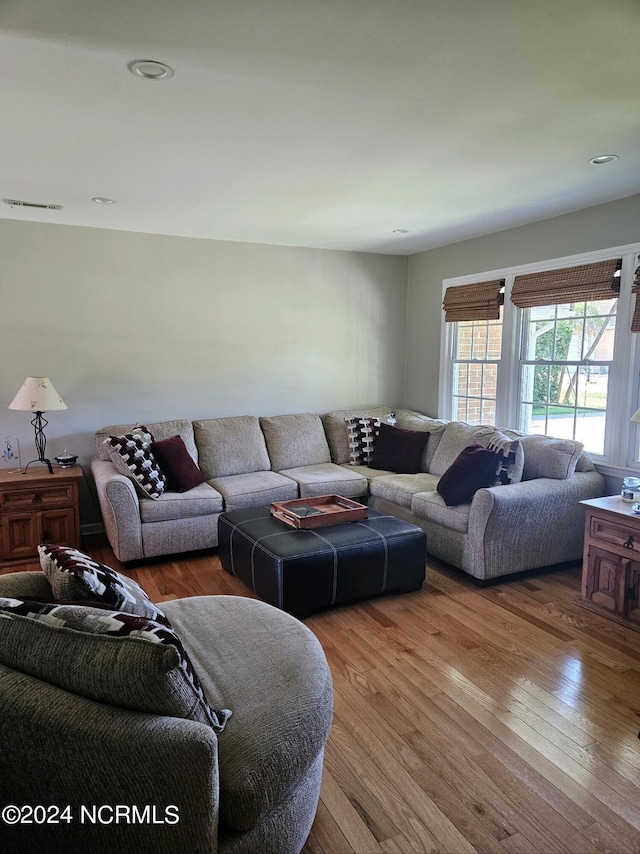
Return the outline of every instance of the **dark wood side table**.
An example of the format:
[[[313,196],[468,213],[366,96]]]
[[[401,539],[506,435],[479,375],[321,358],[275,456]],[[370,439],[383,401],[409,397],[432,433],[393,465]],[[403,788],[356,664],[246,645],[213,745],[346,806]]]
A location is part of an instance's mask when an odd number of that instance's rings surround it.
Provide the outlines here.
[[[582,575],[582,587],[580,604],[601,614],[640,631],[640,517],[631,510],[632,505],[624,502],[618,495],[582,501],[586,508],[585,533]]]
[[[46,467],[29,468],[25,475],[19,471],[0,471],[0,568],[37,561],[37,546],[45,541],[80,548],[80,534],[78,484],[83,475],[82,467],[76,465],[68,468],[54,467],[54,473],[50,475]]]

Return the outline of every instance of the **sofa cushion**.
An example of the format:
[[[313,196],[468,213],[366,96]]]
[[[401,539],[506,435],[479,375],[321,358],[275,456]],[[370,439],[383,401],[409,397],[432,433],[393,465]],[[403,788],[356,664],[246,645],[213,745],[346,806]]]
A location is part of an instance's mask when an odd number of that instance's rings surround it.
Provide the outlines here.
[[[515,484],[520,482],[525,461],[525,453],[520,442],[515,447],[511,446],[516,437],[507,434],[492,426],[472,425],[462,422],[452,421],[447,424],[440,442],[431,462],[430,472],[442,476],[463,449],[471,445],[474,441],[485,447],[509,448],[515,451],[515,458],[509,468],[509,482]]]
[[[322,752],[331,721],[332,699],[331,675],[318,640],[299,620],[261,601],[233,596],[206,596],[165,602],[168,614],[181,638],[209,699],[214,706],[230,706],[234,711],[218,744],[220,776],[220,807],[223,820],[231,827],[243,831],[254,826],[285,799]],[[251,627],[248,631],[239,629],[240,625]]]
[[[576,463],[575,472],[589,472],[596,471],[595,466],[591,457],[585,450],[579,457]]]
[[[423,453],[420,465],[420,470],[426,472],[430,471],[431,462],[443,435],[446,426],[448,422],[445,420],[435,419],[410,410],[399,409],[396,415],[396,426],[406,429],[417,431],[424,431],[429,433],[429,438]]]
[[[471,505],[470,503],[447,506],[442,496],[436,491],[429,491],[415,494],[412,499],[411,508],[412,512],[419,518],[425,519],[442,526],[447,529],[467,534]]]
[[[379,477],[370,481],[370,489],[371,495],[382,498],[406,508],[410,508],[413,495],[418,492],[422,492],[435,490],[439,479],[437,476],[427,473],[419,473],[415,474],[395,474]]]
[[[212,515],[222,512],[224,508],[223,496],[209,484],[204,483],[182,493],[167,491],[157,500],[141,498],[139,502],[140,516],[142,522],[158,522],[191,518]]]
[[[153,423],[147,423],[147,428],[157,442],[158,441],[178,435],[182,438],[189,453],[197,464],[198,454],[194,439],[194,433],[191,421],[182,419]],[[103,460],[111,460],[110,456],[103,440],[110,435],[119,435],[133,431],[139,426],[136,424],[125,424],[105,427],[96,432],[96,445],[99,458]]]
[[[260,425],[264,434],[272,470],[276,471],[331,462],[331,457],[323,426],[319,416],[311,413],[294,414],[260,418]]]
[[[474,441],[472,444],[462,450],[451,465],[438,481],[437,490],[447,506],[469,504],[478,488],[494,486],[496,479],[496,469],[498,464],[497,453],[486,448]]]
[[[383,420],[390,415],[392,408],[384,406],[376,406],[374,407],[364,407],[357,409],[334,410],[321,416],[327,439],[330,448],[332,461],[338,464],[349,463],[349,447],[346,420],[355,417],[371,417]]]
[[[199,721],[221,732],[230,714],[228,709],[212,710],[181,641],[172,629],[150,619],[111,609],[56,602],[45,603],[13,598],[0,598],[0,660],[3,664],[76,694],[114,706]]]
[[[551,437],[546,435],[526,434],[511,430],[504,431],[510,436],[518,438],[522,445],[524,453],[524,467],[522,479],[527,480],[543,477],[555,479],[565,479],[571,477],[576,470],[577,463],[583,453],[584,445],[578,441]]]
[[[323,463],[317,465],[313,465],[283,470],[279,473],[290,478],[298,484],[300,497],[308,497],[332,494],[337,494],[347,498],[354,498],[366,495],[368,488],[368,482],[365,476],[333,463]]]
[[[350,463],[344,463],[341,467],[365,477],[369,483],[376,478],[389,475],[395,473],[385,470],[380,470],[372,469],[367,465],[352,466]]]
[[[226,511],[243,509],[249,507],[266,506],[273,502],[293,499],[298,497],[298,486],[295,481],[280,474],[272,471],[257,471],[257,472],[213,478],[208,483],[223,496]]]
[[[264,435],[260,427],[259,419],[254,416],[237,416],[226,418],[199,420],[193,422],[195,440],[197,445],[199,466],[206,480],[216,478],[270,470],[271,465],[267,451]]]
[[[166,477],[168,489],[175,492],[185,492],[205,482],[205,478],[189,453],[183,440],[178,434],[171,438],[152,442],[151,449]]]
[[[452,421],[445,426],[439,445],[432,458],[430,472],[441,476],[451,465],[464,448],[476,441],[484,446],[494,431],[494,427],[478,425],[471,425],[464,422]],[[480,442],[483,437],[486,442]]]
[[[144,617],[167,625],[167,620],[162,610],[151,602],[145,591],[132,579],[125,576],[85,554],[71,547],[52,545],[39,545],[38,550],[41,567],[50,584],[54,599],[99,601],[123,612]]]
[[[349,449],[349,465],[369,465],[373,456],[376,441],[379,431],[381,422],[379,418],[363,417],[355,417],[346,420]]]
[[[390,425],[385,423],[381,423],[372,458],[369,466],[374,469],[383,469],[398,473],[414,474],[418,472],[423,452],[430,435],[423,431],[412,431]]]
[[[141,493],[153,499],[162,495],[166,488],[166,478],[156,458],[151,449],[151,445],[154,439],[145,426],[141,426],[132,432],[116,436],[109,436],[103,441],[109,452],[110,458],[120,473],[130,478]]]

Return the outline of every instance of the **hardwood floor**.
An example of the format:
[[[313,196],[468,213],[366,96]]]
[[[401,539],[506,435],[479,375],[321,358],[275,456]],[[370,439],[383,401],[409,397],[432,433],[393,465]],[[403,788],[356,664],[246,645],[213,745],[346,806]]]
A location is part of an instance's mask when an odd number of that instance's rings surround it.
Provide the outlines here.
[[[424,588],[413,594],[386,597],[313,615],[305,621],[324,646],[334,679],[335,716],[326,752],[321,801],[304,854],[435,852],[439,854],[561,852],[573,854],[640,852],[640,634],[578,606],[580,567],[502,582],[494,587],[477,588],[464,574],[430,563]],[[179,596],[224,593],[252,596],[252,591],[223,571],[215,553],[154,560],[128,571],[157,602]],[[96,539],[85,546],[98,559],[122,570],[105,542]]]

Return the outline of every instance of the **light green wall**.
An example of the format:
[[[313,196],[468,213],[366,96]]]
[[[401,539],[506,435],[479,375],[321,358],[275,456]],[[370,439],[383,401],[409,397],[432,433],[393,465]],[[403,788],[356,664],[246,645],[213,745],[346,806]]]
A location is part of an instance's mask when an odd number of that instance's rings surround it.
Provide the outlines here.
[[[409,260],[407,332],[407,369],[405,405],[434,416],[438,414],[438,402],[442,285],[444,279],[493,270],[638,242],[640,238],[640,194],[627,198],[475,239],[435,249],[413,256]]]
[[[35,455],[29,414],[6,410],[26,375],[48,375],[66,402],[69,410],[49,413],[47,452],[54,456],[66,447],[87,463],[94,452],[93,433],[98,428],[113,423],[250,414],[263,415],[306,411],[321,412],[335,408],[384,402],[399,407],[404,395],[407,258],[190,239],[0,219],[0,442],[8,433],[19,437],[24,463]]]

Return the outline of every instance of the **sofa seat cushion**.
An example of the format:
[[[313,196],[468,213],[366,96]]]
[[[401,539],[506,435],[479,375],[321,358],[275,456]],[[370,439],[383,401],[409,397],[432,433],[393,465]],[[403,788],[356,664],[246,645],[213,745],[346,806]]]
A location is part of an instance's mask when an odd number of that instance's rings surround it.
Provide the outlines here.
[[[439,479],[437,476],[426,473],[418,473],[416,474],[393,474],[373,479],[370,483],[370,489],[371,495],[385,499],[406,508],[411,508],[412,497],[415,493],[435,490]]]
[[[203,483],[183,493],[173,492],[166,492],[156,500],[141,498],[139,502],[141,522],[158,522],[210,515],[222,512],[224,508],[223,496],[209,484]]]
[[[370,482],[374,479],[382,476],[395,474],[392,471],[372,469],[367,465],[354,465],[350,463],[341,464],[341,468],[346,468],[349,472],[356,473],[365,477],[370,485]]]
[[[260,425],[265,438],[272,469],[277,471],[331,462],[331,455],[322,423],[318,414],[302,413],[260,418]]]
[[[208,483],[224,497],[224,509],[228,511],[268,505],[273,502],[294,499],[298,497],[298,485],[294,480],[272,471],[259,471],[251,473],[212,478]]]
[[[260,427],[259,419],[255,416],[236,416],[234,417],[199,420],[193,422],[194,434],[198,452],[198,461],[200,469],[207,480],[214,478],[271,470],[271,464],[267,451],[264,435]]]
[[[332,706],[331,676],[320,644],[311,631],[297,619],[263,602],[243,597],[225,596],[203,596],[165,602],[163,606],[181,639],[210,703],[234,711],[218,741],[220,776],[220,805],[222,819],[236,830],[247,830],[285,799],[321,753],[331,724]]]
[[[441,525],[445,528],[467,534],[471,504],[462,504],[448,507],[441,495],[436,491],[416,493],[412,498],[411,509],[415,516]]]
[[[366,495],[368,488],[368,481],[364,476],[353,471],[353,466],[348,469],[330,462],[283,470],[279,473],[293,480],[298,484],[300,497],[310,497],[331,494],[337,494],[347,498],[353,498]]]

